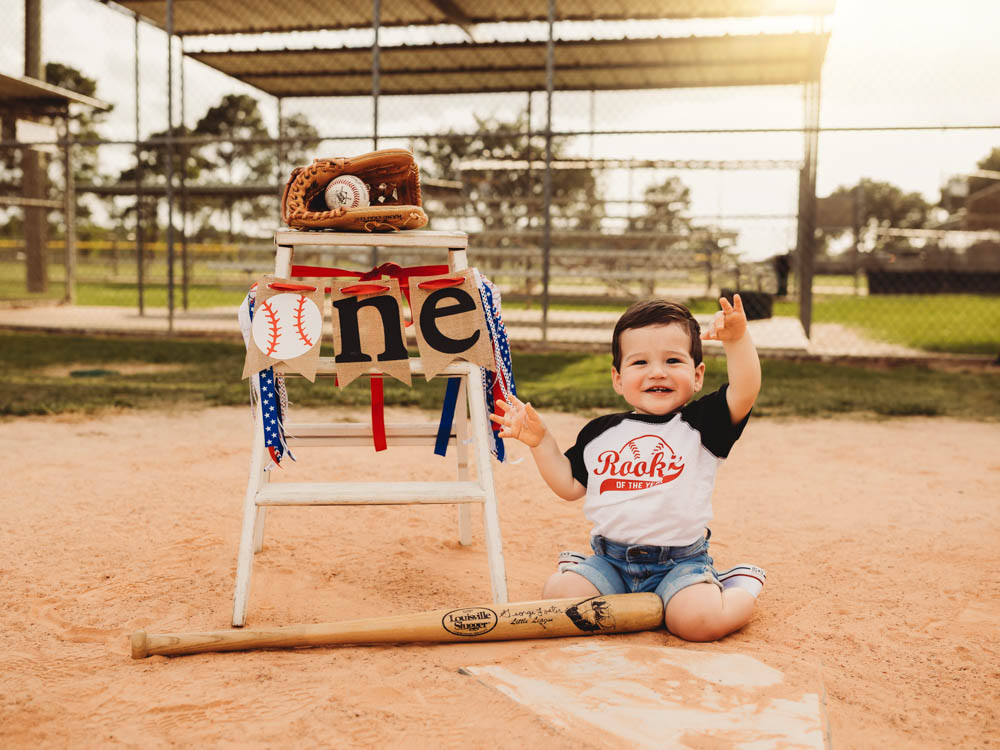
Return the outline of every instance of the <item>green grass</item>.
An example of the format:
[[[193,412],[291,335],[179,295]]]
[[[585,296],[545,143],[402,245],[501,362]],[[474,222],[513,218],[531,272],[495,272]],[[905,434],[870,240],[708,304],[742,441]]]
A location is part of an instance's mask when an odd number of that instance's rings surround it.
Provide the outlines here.
[[[859,296],[844,295],[815,295],[812,321],[819,323],[835,323],[855,328],[874,340],[891,342],[932,353],[995,355],[1000,351],[1000,296],[964,294],[944,295],[897,295]],[[82,263],[78,271],[81,280],[77,286],[77,305],[138,307],[138,295],[134,281],[123,280],[119,282],[89,280],[109,273],[107,266]],[[250,282],[246,274],[230,273],[223,284],[209,283],[190,284],[187,302],[188,309],[229,306],[238,307]],[[25,299],[63,299],[62,266],[53,263],[50,269],[50,290],[44,294],[25,293],[23,262],[0,261],[0,300]],[[143,303],[148,308],[167,307],[167,293],[165,284],[146,284]],[[602,304],[557,304],[552,309],[623,312],[627,302]],[[718,309],[717,298],[701,297],[685,301],[695,314],[710,314]],[[774,305],[775,316],[798,317],[798,302],[778,300]],[[832,286],[851,279],[847,276],[817,276],[816,286]],[[193,278],[217,278],[219,274],[201,263],[195,263]],[[183,308],[180,271],[178,266],[174,299],[175,309]],[[504,306],[510,309],[524,309],[525,303],[505,301]],[[162,279],[165,273],[162,265],[157,265],[155,278]],[[134,268],[122,263],[122,273],[134,273]],[[540,304],[539,300],[532,305],[536,310]]]
[[[118,280],[110,280],[111,270],[107,265],[82,263],[77,269],[76,304],[86,306],[115,306],[138,307],[138,292],[134,265],[122,263]],[[211,284],[205,281],[188,283],[188,307],[193,308],[228,306],[238,307],[252,281],[247,274],[237,273],[220,274],[199,263],[194,265],[190,279],[212,279]],[[48,292],[31,294],[25,290],[25,274],[23,263],[0,262],[0,300],[61,300],[65,297],[64,271],[62,265],[50,264]],[[167,306],[167,287],[165,283],[149,283],[154,278],[162,282],[166,277],[165,267],[161,264],[152,268],[144,286],[143,304],[150,308]],[[183,303],[181,269],[179,263],[175,270],[175,306],[179,309]],[[213,281],[222,278],[223,284]]]
[[[236,342],[91,337],[0,332],[0,417],[73,413],[94,414],[104,410],[243,405],[248,404],[248,384],[240,379],[245,349]],[[943,372],[917,365],[887,369],[847,365],[766,360],[763,364],[764,385],[754,413],[758,416],[830,416],[844,414],[868,416],[942,416],[991,421],[1000,420],[1000,372],[996,367],[969,372]],[[610,386],[610,355],[515,352],[514,365],[520,395],[542,410],[593,413],[627,408]],[[294,405],[329,407],[339,405],[366,406],[370,400],[362,379],[340,391],[330,379],[319,378],[314,385],[295,377],[289,380],[289,394]],[[411,387],[386,379],[385,403],[435,409],[440,407],[445,380],[439,378],[426,383],[418,376]],[[725,378],[725,362],[719,358],[707,361],[706,389],[715,389]],[[108,370],[111,374],[84,373],[88,370]]]
[[[894,295],[862,297],[827,295],[814,299],[813,318],[814,323],[837,323],[861,329],[873,339],[893,342],[930,352],[995,355],[1000,352],[1000,296],[962,294],[946,295]],[[790,302],[776,302],[773,314],[780,316],[798,316],[798,305]]]
[[[81,281],[76,286],[76,305],[86,306],[138,307],[138,294],[136,284],[129,282],[118,283]],[[188,292],[188,308],[195,309],[230,306],[235,309],[239,306],[249,286],[192,285]],[[0,281],[0,300],[51,300],[57,303],[65,298],[65,288],[59,283],[50,283],[48,291],[43,293],[28,293],[23,290],[23,282]],[[165,284],[147,284],[144,288],[143,303],[146,308],[167,308],[167,288]],[[181,309],[183,305],[182,291],[178,282],[174,294],[175,309]]]

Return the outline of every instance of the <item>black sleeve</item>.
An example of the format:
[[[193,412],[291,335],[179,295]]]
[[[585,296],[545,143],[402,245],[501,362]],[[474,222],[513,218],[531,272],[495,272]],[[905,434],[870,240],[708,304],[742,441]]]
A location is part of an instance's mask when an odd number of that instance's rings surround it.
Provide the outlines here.
[[[583,427],[578,435],[576,443],[563,454],[570,460],[572,476],[586,488],[588,482],[589,472],[584,462],[583,453],[586,446],[596,437],[625,418],[627,413],[607,415],[594,419]]]
[[[715,457],[724,458],[728,456],[733,445],[742,433],[749,419],[749,413],[737,424],[732,423],[726,396],[728,384],[724,384],[720,389],[684,406],[681,412],[681,418],[701,434],[701,442]]]

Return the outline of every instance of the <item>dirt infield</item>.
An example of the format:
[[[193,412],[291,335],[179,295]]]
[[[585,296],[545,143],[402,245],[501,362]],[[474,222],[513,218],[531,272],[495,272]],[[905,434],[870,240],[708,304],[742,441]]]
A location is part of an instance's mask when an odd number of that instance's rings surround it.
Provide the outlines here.
[[[393,747],[601,748],[611,746],[582,728],[560,728],[458,670],[468,665],[496,664],[566,646],[567,640],[435,645],[373,646],[130,659],[128,636],[135,628],[161,632],[228,628],[250,433],[248,408],[178,413],[127,413],[95,419],[25,419],[0,424],[0,613],[0,744],[4,747]],[[925,419],[870,421],[751,420],[751,425],[719,475],[711,551],[719,567],[750,561],[767,569],[768,581],[751,624],[718,644],[684,644],[661,631],[598,638],[616,644],[656,645],[807,661],[821,673],[833,743],[836,748],[994,747],[1000,734],[1000,608],[995,573],[1000,563],[1000,425]],[[257,557],[249,610],[249,626],[318,622],[487,603],[490,599],[481,523],[473,510],[474,544],[459,547],[453,506],[365,508],[271,508],[263,552]],[[495,467],[511,600],[535,599],[562,548],[586,549],[588,528],[577,505],[557,500],[540,481],[525,450],[514,449],[523,462]],[[305,451],[281,473],[290,479],[451,478],[451,461],[434,457],[429,447],[375,454],[370,448]],[[553,414],[549,420],[562,445],[568,445],[585,418]]]

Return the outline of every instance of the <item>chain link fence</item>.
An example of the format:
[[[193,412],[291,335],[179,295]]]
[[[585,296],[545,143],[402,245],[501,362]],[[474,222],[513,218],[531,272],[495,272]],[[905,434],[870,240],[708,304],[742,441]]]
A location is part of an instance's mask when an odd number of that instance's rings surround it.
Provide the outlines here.
[[[671,3],[674,18],[603,21],[563,20],[555,8],[551,68],[545,63],[549,32],[544,2],[517,21],[424,26],[395,26],[394,7],[375,2],[385,26],[351,29],[203,35],[179,30],[169,50],[163,13],[141,21],[123,4],[66,0],[42,6],[44,78],[114,105],[109,112],[71,105],[67,140],[64,118],[40,116],[1,100],[0,187],[0,319],[56,307],[75,326],[127,319],[151,330],[235,330],[234,312],[250,283],[273,266],[273,233],[280,223],[280,193],[291,169],[316,157],[349,156],[379,148],[406,147],[416,154],[430,228],[468,231],[471,261],[504,290],[505,314],[527,339],[579,340],[579,330],[593,329],[597,341],[629,302],[654,295],[685,301],[698,315],[711,315],[720,294],[740,291],[753,315],[756,341],[764,350],[847,356],[997,355],[1000,350],[1000,102],[990,94],[1000,55],[985,30],[1000,17],[990,2],[867,5],[846,0],[800,4],[826,14],[701,19],[704,3]],[[296,254],[297,263],[363,268],[388,260],[408,265],[440,260],[418,250],[388,254],[359,249],[336,257],[331,250]],[[0,30],[0,73],[22,76],[25,28],[14,23]],[[280,5],[249,0],[245,20],[281,19]],[[177,25],[214,21],[176,10]],[[520,6],[498,4],[495,16],[517,18]],[[107,57],[95,56],[87,34],[105,44]],[[25,120],[56,127],[42,134],[22,126]],[[901,37],[877,33],[892,21]],[[303,27],[324,24],[322,8]]]

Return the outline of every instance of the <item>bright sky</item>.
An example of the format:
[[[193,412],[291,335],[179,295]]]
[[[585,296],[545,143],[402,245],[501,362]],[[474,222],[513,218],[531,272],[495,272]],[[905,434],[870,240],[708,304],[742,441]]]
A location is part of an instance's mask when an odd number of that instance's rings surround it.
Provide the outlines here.
[[[1000,124],[1000,0],[839,0],[828,25],[832,33],[823,71],[821,118],[823,127]],[[1000,142],[1000,127],[988,130],[821,134],[819,148],[818,193],[822,195],[865,177],[888,181],[937,201],[941,185],[953,174],[969,171]],[[97,96],[117,104],[105,135],[126,140],[134,135],[133,20],[93,0],[43,0],[43,60],[70,64],[99,81]],[[741,89],[722,99],[716,90],[598,94],[593,107],[596,128],[800,126],[802,119],[801,91],[787,87],[779,90]],[[664,158],[799,159],[802,153],[802,136],[715,136],[607,137],[580,142],[581,155],[611,156],[654,155]],[[795,212],[796,177],[792,174],[760,172],[726,173],[685,172],[680,176],[692,189],[694,214]],[[525,96],[456,97],[416,108],[405,96],[385,100],[381,108],[383,132],[432,132],[446,126],[467,127],[475,114],[505,117],[524,106]],[[165,36],[145,24],[140,29],[143,134],[165,128]],[[227,91],[257,94],[269,119],[275,119],[274,100],[198,64],[187,61],[187,121],[191,125]],[[371,130],[370,103],[300,100],[285,102],[285,112],[300,109],[326,134],[365,134]],[[0,33],[0,72],[23,74],[23,0],[0,0],[12,16]],[[592,106],[588,94],[565,94],[555,100],[556,129],[588,128]],[[663,34],[715,33],[712,22],[677,23],[651,31]],[[756,238],[746,225],[746,251],[752,255],[768,253],[778,238]],[[800,21],[775,21],[764,30],[801,29]],[[544,122],[544,99],[536,95],[533,108],[536,125]],[[191,38],[186,48],[235,45]],[[761,29],[745,23],[732,26],[731,33],[752,33]],[[641,194],[641,187],[619,182],[610,189]],[[313,36],[301,35],[293,46],[317,44]],[[564,35],[591,35],[578,27],[561,29]],[[365,34],[355,34],[350,44],[366,44]],[[371,144],[359,141],[354,148],[366,150]],[[649,23],[639,33],[650,34]],[[384,33],[383,44],[394,41]],[[266,46],[256,39],[250,46]]]

